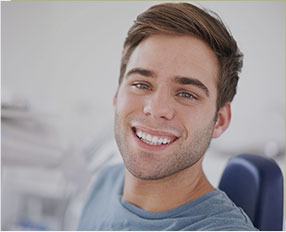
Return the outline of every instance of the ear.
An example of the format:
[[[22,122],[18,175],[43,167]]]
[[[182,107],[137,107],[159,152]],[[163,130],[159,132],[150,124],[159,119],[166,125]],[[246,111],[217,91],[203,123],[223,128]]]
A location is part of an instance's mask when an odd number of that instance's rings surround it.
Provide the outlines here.
[[[220,108],[217,114],[217,120],[216,120],[214,129],[212,137],[214,138],[218,138],[228,127],[230,123],[231,119],[231,105],[230,103],[226,103],[223,107]]]

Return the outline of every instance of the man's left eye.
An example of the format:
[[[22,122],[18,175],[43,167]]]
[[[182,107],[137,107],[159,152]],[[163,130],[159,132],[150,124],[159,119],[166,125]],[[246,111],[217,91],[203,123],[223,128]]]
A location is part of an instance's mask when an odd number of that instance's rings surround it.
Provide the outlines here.
[[[196,100],[198,98],[196,97],[192,94],[187,92],[179,92],[177,95],[177,96],[185,98],[192,100]]]

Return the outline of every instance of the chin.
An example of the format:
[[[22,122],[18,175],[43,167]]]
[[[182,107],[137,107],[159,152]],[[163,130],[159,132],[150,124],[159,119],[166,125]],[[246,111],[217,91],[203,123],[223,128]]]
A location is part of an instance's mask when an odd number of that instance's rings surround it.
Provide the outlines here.
[[[136,178],[142,180],[160,180],[174,175],[191,166],[193,165],[191,164],[186,164],[186,163],[179,165],[176,161],[172,162],[163,162],[158,160],[157,162],[149,163],[151,162],[146,162],[146,159],[140,159],[141,157],[140,158],[135,161],[136,160],[124,160],[125,166],[130,174]]]

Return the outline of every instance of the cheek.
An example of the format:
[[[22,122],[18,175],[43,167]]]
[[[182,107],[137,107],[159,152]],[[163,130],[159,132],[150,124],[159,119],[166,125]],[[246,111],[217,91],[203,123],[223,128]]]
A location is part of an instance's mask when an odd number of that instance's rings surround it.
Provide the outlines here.
[[[133,95],[126,90],[122,89],[122,90],[118,92],[116,103],[116,111],[119,113],[124,114],[128,114],[139,108],[141,104],[140,101],[141,100],[140,97],[136,96]]]
[[[208,126],[213,122],[213,119],[215,114],[215,110],[210,107],[207,107],[202,106],[198,107],[178,107],[177,110],[177,117],[178,119],[185,128],[188,134],[189,135],[193,134],[195,130],[196,131],[203,129]]]

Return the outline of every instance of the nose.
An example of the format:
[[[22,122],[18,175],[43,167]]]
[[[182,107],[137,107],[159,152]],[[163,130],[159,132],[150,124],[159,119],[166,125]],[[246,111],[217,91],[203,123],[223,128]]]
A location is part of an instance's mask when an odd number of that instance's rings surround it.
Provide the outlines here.
[[[163,119],[170,120],[174,118],[175,114],[175,110],[173,106],[172,99],[168,91],[163,89],[159,90],[158,90],[150,95],[149,96],[145,103],[143,111],[145,115],[150,116],[156,119]]]

